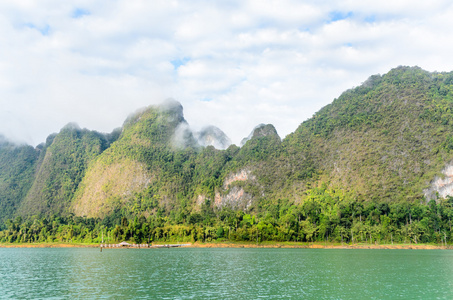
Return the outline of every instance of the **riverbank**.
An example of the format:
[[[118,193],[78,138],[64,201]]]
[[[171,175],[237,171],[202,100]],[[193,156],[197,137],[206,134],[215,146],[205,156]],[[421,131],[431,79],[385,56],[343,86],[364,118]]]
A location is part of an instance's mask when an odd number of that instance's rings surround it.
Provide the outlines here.
[[[355,244],[327,243],[293,243],[289,242],[279,243],[263,243],[259,244],[245,243],[216,243],[194,243],[188,247],[201,248],[293,248],[316,249],[411,249],[428,250],[441,249],[445,250],[449,249],[453,249],[452,245],[443,246],[445,245],[420,244],[367,244],[363,243]]]
[[[0,243],[0,248],[95,248],[99,247],[99,244],[83,243],[63,243],[60,242],[56,243]]]
[[[443,246],[445,245],[423,244],[370,244],[362,243],[352,244],[330,243],[307,243],[285,242],[265,242],[257,244],[256,243],[236,242],[220,242],[202,243],[196,242],[194,243],[189,243],[184,247],[199,248],[294,248],[317,249],[407,249],[430,250],[440,249],[444,250],[453,249],[453,245]],[[0,243],[0,248],[75,248],[97,248],[101,246],[98,244],[82,243]],[[153,243],[152,245],[176,244],[173,242],[171,243]]]

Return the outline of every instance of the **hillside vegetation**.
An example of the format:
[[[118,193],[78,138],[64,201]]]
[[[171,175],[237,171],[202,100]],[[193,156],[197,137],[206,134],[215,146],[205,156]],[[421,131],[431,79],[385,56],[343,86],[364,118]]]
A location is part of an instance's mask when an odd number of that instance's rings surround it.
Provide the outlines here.
[[[0,224],[15,215],[17,209],[25,197],[33,182],[35,173],[36,165],[39,157],[40,149],[34,149],[33,147],[24,145],[15,145],[7,141],[0,135]]]
[[[433,74],[418,68],[399,67],[382,76],[372,76],[361,86],[345,92],[331,104],[323,108],[310,119],[306,121],[292,134],[286,140],[289,147],[299,148],[312,154],[317,169],[320,173],[320,180],[327,182],[336,187],[357,191],[362,200],[413,201],[423,201],[423,190],[428,188],[429,184],[453,158],[452,144],[453,114],[452,73]]]
[[[85,173],[88,164],[108,147],[109,143],[107,136],[93,131],[83,130],[72,124],[68,124],[57,135],[49,137],[47,143],[43,147],[36,172],[35,179],[32,186],[23,200],[18,210],[19,215],[27,216],[40,214],[45,215],[55,214],[60,215],[69,214],[68,207]]]

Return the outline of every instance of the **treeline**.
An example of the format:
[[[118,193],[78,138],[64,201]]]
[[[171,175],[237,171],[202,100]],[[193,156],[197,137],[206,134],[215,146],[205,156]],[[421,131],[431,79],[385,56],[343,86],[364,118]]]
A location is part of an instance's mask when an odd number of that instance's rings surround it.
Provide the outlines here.
[[[128,217],[119,213],[103,219],[86,218],[73,216],[65,217],[29,218],[25,220],[18,218],[6,221],[6,229],[0,232],[0,242],[18,243],[51,242],[115,243],[123,241],[138,243],[161,242],[193,242],[234,241],[260,242],[269,241],[369,243],[385,244],[394,243],[449,243],[452,238],[453,196],[437,202],[433,200],[428,203],[395,203],[368,201],[359,203],[353,196],[342,191],[323,187],[310,189],[302,203],[295,204],[283,199],[273,203],[262,203],[260,207],[253,207],[248,213],[229,208],[213,209],[208,200],[198,212],[172,211],[167,212],[161,207],[151,216]]]

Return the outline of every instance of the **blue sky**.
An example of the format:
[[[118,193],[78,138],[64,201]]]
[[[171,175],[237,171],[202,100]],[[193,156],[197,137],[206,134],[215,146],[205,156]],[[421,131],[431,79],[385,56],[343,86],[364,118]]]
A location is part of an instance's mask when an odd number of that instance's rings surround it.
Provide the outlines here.
[[[0,132],[11,139],[36,145],[44,141],[50,133],[57,132],[67,123],[76,122],[82,127],[107,132],[121,125],[129,114],[142,107],[162,102],[165,98],[174,98],[184,105],[186,119],[195,131],[211,124],[220,127],[237,145],[258,123],[273,123],[282,137],[297,129],[298,125],[341,94],[345,90],[361,84],[372,74],[382,74],[399,65],[419,66],[430,71],[453,71],[453,3],[445,0],[421,1],[372,1],[354,0],[332,1],[251,0],[237,1],[185,1],[169,0],[141,1],[135,0],[97,1],[79,0],[55,1],[16,0],[0,4]]]

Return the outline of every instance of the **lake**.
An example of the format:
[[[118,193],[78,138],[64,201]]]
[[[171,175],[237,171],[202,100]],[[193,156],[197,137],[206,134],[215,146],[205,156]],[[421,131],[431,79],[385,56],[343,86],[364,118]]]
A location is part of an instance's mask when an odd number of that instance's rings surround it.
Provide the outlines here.
[[[0,248],[0,298],[13,299],[67,299],[71,298],[112,299],[290,299],[453,299],[453,251],[443,250],[389,250],[303,249],[209,248],[137,249],[104,249],[102,253],[97,248]]]

